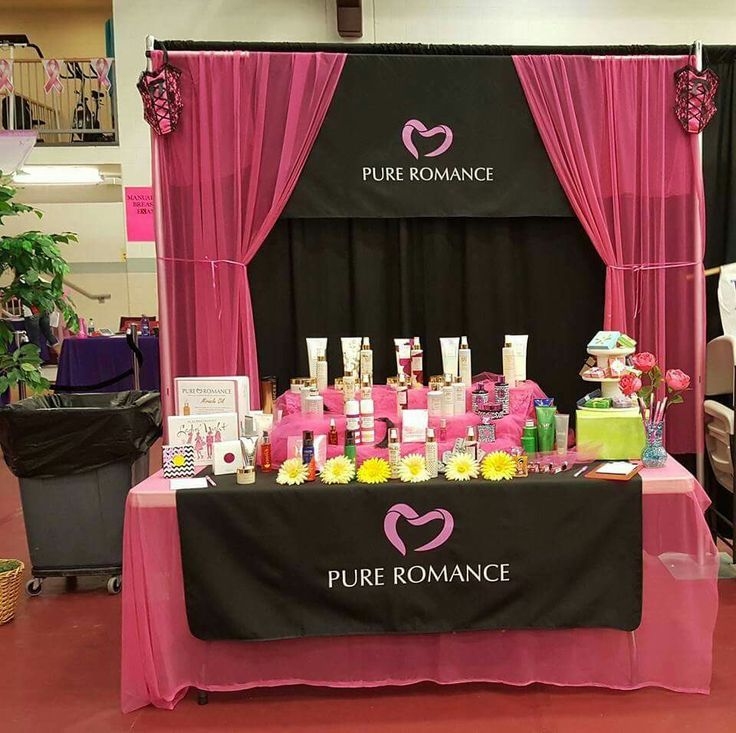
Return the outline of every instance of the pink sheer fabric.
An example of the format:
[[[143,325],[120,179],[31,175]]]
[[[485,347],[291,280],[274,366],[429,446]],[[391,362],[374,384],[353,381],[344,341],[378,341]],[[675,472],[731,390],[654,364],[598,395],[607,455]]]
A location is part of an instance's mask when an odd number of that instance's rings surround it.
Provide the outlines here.
[[[330,418],[334,418],[339,436],[344,436],[346,426],[343,411],[343,394],[331,388],[321,393],[328,411],[321,418],[304,415],[300,412],[300,396],[289,391],[278,398],[275,409],[283,412],[283,418],[275,424],[271,434],[273,462],[278,466],[289,456],[289,438],[297,437],[301,438],[303,430],[312,430],[316,436],[328,434]],[[533,398],[542,398],[546,396],[537,383],[529,380],[509,392],[509,415],[496,421],[496,440],[492,443],[481,442],[481,447],[484,451],[509,450],[520,445],[521,436],[526,419],[534,416]],[[434,428],[438,441],[439,456],[446,450],[451,450],[456,439],[465,436],[469,425],[479,425],[481,419],[469,412],[462,416],[446,418],[447,438],[443,442],[439,436],[440,418],[429,419],[429,426]],[[373,387],[374,418],[389,417],[401,431],[401,417],[397,414],[396,391],[391,387],[382,385]],[[428,388],[408,390],[409,409],[426,409]],[[377,448],[373,444],[357,446],[358,464],[370,457],[386,457],[386,449]],[[402,443],[401,449],[402,455],[415,452],[423,452],[425,446],[420,443]],[[327,458],[342,454],[345,446],[341,443],[337,446],[327,446]],[[376,422],[375,442],[379,442],[385,435],[385,423]],[[466,390],[468,409],[470,408],[470,390]],[[489,385],[489,393],[493,394]]]
[[[675,453],[703,452],[702,414],[704,361],[704,198],[697,137],[684,133],[673,112],[674,94],[673,73],[687,61],[686,57],[597,57],[541,55],[513,57],[524,92],[552,163],[573,208],[607,267],[604,328],[624,331],[637,339],[639,349],[655,353],[666,368],[681,368],[693,377],[692,391],[684,406],[674,406],[667,433],[668,449]]]
[[[258,366],[247,267],[276,221],[293,190],[328,109],[345,60],[345,54],[291,53],[202,52],[169,54],[171,62],[182,70],[183,111],[178,131],[166,137],[153,136],[159,297],[161,308],[162,364],[162,392],[165,414],[173,414],[172,381],[175,376],[245,374],[251,378],[251,402],[259,405]]]
[[[124,561],[121,702],[124,713],[150,704],[171,710],[192,686],[213,692],[296,684],[342,687],[368,687],[432,681],[443,684],[477,681],[524,685],[536,682],[575,686],[586,685],[628,690],[652,685],[682,692],[707,693],[710,688],[713,634],[718,604],[716,579],[719,560],[703,513],[709,502],[703,490],[687,471],[671,458],[664,469],[643,471],[643,531],[644,592],[642,625],[632,633],[603,629],[505,631],[347,637],[260,642],[204,642],[191,636],[186,620],[175,496],[159,473],[133,489],[128,498],[124,534]]]

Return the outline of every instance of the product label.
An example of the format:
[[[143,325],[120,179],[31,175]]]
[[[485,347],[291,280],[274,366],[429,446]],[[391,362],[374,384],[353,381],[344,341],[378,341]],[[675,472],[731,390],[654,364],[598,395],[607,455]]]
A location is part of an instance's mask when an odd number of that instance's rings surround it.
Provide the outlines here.
[[[200,415],[233,412],[237,412],[237,390],[234,381],[227,381],[177,380],[177,405],[180,413],[187,402],[189,406],[189,414],[194,415]]]

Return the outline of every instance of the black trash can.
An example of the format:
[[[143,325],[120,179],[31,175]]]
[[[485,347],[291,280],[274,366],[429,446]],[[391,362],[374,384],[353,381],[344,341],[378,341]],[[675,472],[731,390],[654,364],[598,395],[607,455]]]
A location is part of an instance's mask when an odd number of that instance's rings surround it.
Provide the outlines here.
[[[21,499],[32,566],[32,578],[25,587],[31,596],[40,593],[43,578],[52,576],[109,575],[108,590],[116,594],[121,588],[122,536],[125,501],[130,488],[148,475],[148,449],[161,434],[160,394],[156,392],[127,391],[116,393],[65,394],[30,398],[0,409],[0,441],[7,465],[20,481]]]

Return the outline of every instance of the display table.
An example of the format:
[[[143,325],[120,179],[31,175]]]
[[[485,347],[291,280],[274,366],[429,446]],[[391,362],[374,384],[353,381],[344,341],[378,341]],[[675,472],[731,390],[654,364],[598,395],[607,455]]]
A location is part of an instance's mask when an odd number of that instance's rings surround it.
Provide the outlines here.
[[[124,536],[124,562],[121,704],[125,712],[150,704],[171,710],[191,686],[213,692],[292,684],[346,687],[402,685],[425,681],[448,683],[479,681],[524,685],[536,682],[569,686],[590,685],[621,689],[655,686],[683,692],[708,693],[710,685],[713,635],[718,603],[716,582],[718,557],[703,515],[709,500],[695,479],[671,457],[664,469],[642,471],[643,557],[643,602],[641,626],[633,632],[604,629],[531,630],[308,638],[277,641],[200,641],[190,634],[186,616],[175,495],[159,473],[134,488],[128,497]]]
[[[56,381],[59,385],[82,388],[104,382],[126,371],[132,367],[133,352],[129,348],[125,335],[114,336],[74,337],[66,338],[63,342],[59,361]],[[139,347],[143,355],[143,363],[140,376],[140,388],[144,390],[160,391],[159,348],[158,336],[139,336]],[[133,388],[132,375],[94,391],[116,392]]]

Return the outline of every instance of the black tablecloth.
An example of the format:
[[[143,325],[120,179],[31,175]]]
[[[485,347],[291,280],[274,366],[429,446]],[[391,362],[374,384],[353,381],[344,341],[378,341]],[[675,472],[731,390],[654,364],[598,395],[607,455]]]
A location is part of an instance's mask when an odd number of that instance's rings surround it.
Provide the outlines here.
[[[204,639],[275,639],[308,636],[442,632],[459,630],[600,627],[633,631],[640,624],[642,595],[641,478],[623,482],[574,478],[570,472],[494,483],[477,480],[462,484],[441,478],[420,484],[402,484],[327,486],[317,482],[289,488],[275,484],[275,473],[259,475],[255,486],[237,486],[233,475],[216,477],[217,487],[176,492],[188,622],[194,636]]]

